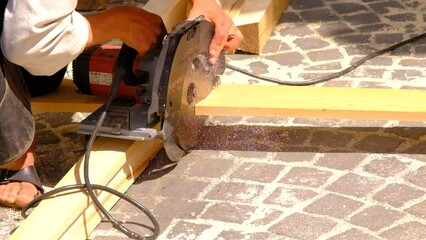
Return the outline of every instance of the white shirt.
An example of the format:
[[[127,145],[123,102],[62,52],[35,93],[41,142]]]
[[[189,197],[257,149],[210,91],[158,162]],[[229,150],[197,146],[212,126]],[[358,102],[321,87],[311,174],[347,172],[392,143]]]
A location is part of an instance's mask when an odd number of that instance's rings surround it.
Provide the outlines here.
[[[10,61],[21,66],[34,75],[51,75],[67,65],[73,60],[83,51],[88,39],[89,33],[89,26],[87,21],[82,15],[75,11],[77,0],[9,0],[6,8],[3,31],[1,35],[1,49],[5,57]]]

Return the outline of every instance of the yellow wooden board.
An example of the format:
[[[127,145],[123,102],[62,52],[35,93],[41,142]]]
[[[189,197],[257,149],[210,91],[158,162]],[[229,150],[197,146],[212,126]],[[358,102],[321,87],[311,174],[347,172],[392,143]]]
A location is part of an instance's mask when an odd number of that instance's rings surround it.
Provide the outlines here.
[[[258,54],[261,52],[275,27],[288,5],[288,0],[219,0],[223,8],[233,20],[244,36],[244,39],[239,48],[241,50],[247,52]]]
[[[31,103],[33,111],[43,111],[66,112],[92,112],[101,106],[102,104],[106,103],[107,98],[82,94],[77,93],[76,87],[72,81],[65,79],[62,83],[58,90],[52,93],[39,97],[33,98]]]
[[[216,89],[204,100],[197,105],[195,110],[197,115],[247,116],[278,117],[296,117],[319,118],[350,119],[383,120],[406,120],[421,121],[426,120],[426,90],[394,89],[348,88],[326,87],[317,87],[305,86],[301,87],[287,86],[257,85],[235,85],[229,84],[220,86]]]
[[[69,194],[45,200],[38,206],[13,234],[10,238],[18,240],[25,239],[86,239],[101,220],[102,216],[94,206],[88,196],[83,192],[75,192]],[[158,140],[154,140],[145,142],[137,142],[126,140],[99,138],[95,143],[90,160],[90,178],[92,183],[103,185],[110,187],[121,192],[125,192],[144,169],[150,161],[162,147],[162,143]],[[83,183],[83,164],[84,158],[82,158],[63,178],[55,187],[65,186],[77,183]],[[99,199],[106,209],[111,209],[118,200],[117,197],[103,191],[99,196]]]

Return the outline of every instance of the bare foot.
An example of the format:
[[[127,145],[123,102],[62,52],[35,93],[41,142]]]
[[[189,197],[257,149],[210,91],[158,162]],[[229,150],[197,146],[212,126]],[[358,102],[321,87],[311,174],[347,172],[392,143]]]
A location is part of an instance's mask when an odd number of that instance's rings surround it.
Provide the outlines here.
[[[33,184],[26,182],[13,182],[9,183],[0,185],[0,205],[2,204],[10,206],[23,207],[33,200],[38,193],[38,189]],[[34,165],[34,143],[30,148],[24,155],[17,159],[4,165],[0,165],[0,169],[18,170],[29,166]]]

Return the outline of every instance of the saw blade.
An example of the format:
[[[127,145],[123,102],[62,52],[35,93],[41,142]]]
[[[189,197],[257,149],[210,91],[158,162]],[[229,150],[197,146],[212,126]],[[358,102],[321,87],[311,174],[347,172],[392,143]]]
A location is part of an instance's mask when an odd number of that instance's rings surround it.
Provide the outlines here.
[[[223,73],[224,69],[224,56],[221,54],[217,65],[213,66],[208,63],[209,51],[210,43],[214,33],[214,27],[212,23],[204,20],[198,20],[184,23],[177,27],[176,31],[182,34],[179,40],[170,40],[175,42],[176,46],[172,64],[170,65],[170,69],[167,86],[166,92],[166,98],[160,99],[160,105],[164,110],[164,119],[162,129],[163,136],[165,140],[164,147],[169,158],[174,161],[178,160],[197,144],[200,135],[205,124],[206,117],[200,116],[195,116],[195,105],[209,95],[213,88],[219,84],[219,79],[218,75]]]

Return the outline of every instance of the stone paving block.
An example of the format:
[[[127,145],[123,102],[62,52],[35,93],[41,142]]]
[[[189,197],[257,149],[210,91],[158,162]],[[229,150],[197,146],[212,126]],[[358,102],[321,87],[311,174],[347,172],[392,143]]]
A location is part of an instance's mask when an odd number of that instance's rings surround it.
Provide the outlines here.
[[[331,240],[372,240],[378,240],[380,239],[369,234],[363,232],[357,229],[351,229],[349,230],[337,235],[330,238],[328,239]]]
[[[356,210],[364,205],[362,202],[356,201],[349,198],[333,194],[327,194],[314,202],[305,208],[304,209],[305,212],[318,214],[325,215],[341,219],[343,219]]]
[[[380,206],[372,206],[358,213],[350,218],[349,221],[350,223],[367,228],[373,231],[377,231],[390,226],[398,220],[404,217],[404,213],[394,210]]]
[[[315,157],[317,153],[313,152],[303,152],[299,153],[293,152],[281,152],[277,153],[274,159],[279,161],[288,162],[300,162],[313,161],[311,160]]]
[[[330,38],[335,36],[339,36],[351,33],[352,33],[356,32],[348,26],[345,22],[339,21],[338,22],[326,23],[320,25],[316,30],[322,36],[326,38]]]
[[[254,220],[251,221],[251,224],[254,226],[262,227],[270,224],[274,221],[276,221],[284,212],[279,210],[271,209],[267,208],[259,211],[259,210],[254,213],[252,219],[254,216]]]
[[[258,159],[267,157],[268,153],[269,152],[255,151],[257,152],[243,151],[238,151],[232,150],[234,151],[228,151],[228,153],[232,156],[241,160],[244,159]]]
[[[329,172],[316,169],[312,168],[302,167],[293,167],[279,182],[294,185],[314,187],[319,187],[325,184],[328,179],[332,174]]]
[[[423,72],[416,70],[394,70],[392,74],[392,78],[395,79],[406,81],[408,81],[414,79],[418,77],[422,77],[423,76]]]
[[[231,204],[226,202],[224,203],[217,203],[209,207],[201,216],[202,218],[206,219],[210,219],[220,221],[226,222],[237,223],[241,223],[248,219],[252,216],[255,211],[255,207],[253,206],[238,204]]]
[[[235,179],[253,181],[258,182],[269,183],[275,179],[281,171],[282,171],[286,168],[284,166],[271,164],[248,163],[245,163],[239,167],[235,171],[230,177],[231,179]]]
[[[382,66],[380,67],[387,66],[391,66],[393,63],[393,59],[389,57],[378,57],[368,60],[369,64],[376,66]],[[362,58],[355,57],[357,58],[353,58],[352,63],[361,59]]]
[[[153,194],[160,195],[164,197],[167,197],[181,199],[195,199],[198,195],[210,182],[199,181],[199,180],[183,178],[168,176],[163,177],[155,180],[149,185],[140,185],[143,190],[143,194]]]
[[[383,2],[367,4],[369,5],[368,6],[372,8],[374,12],[378,13],[379,14],[386,14],[390,13],[391,9],[404,9],[403,5],[402,5],[397,1],[381,1]]]
[[[318,195],[318,193],[314,191],[310,190],[295,188],[281,187],[279,187],[273,191],[270,195],[269,197],[264,200],[264,203],[278,205],[290,208],[296,205],[304,202]]]
[[[296,238],[299,239],[310,240],[319,239],[317,238],[331,230],[336,224],[336,223],[330,220],[318,217],[308,215],[299,213],[295,213],[291,215],[283,219],[283,220],[269,228],[269,231],[275,232],[278,234]]]
[[[366,155],[367,154],[341,153],[324,153],[324,155],[319,158],[315,164],[315,165],[329,168],[339,170],[352,170],[356,167],[365,159]]]
[[[287,129],[283,130],[282,134],[286,137],[284,138],[288,140],[286,141],[282,141],[282,144],[287,144],[302,145],[303,147],[303,143],[308,139],[310,132],[309,134],[309,130],[305,129],[300,129],[294,128],[296,129]]]
[[[353,26],[365,25],[375,23],[379,23],[380,21],[380,19],[376,14],[372,13],[361,13],[357,14],[348,16],[344,16],[344,20],[351,24]]]
[[[418,222],[408,222],[410,223],[405,223],[392,228],[380,234],[380,236],[390,240],[422,240],[426,239],[426,225],[423,224]]]
[[[366,11],[367,9],[364,5],[357,3],[338,3],[334,4],[331,4],[331,7],[340,14],[347,14],[362,11]]]
[[[346,195],[349,195],[357,197],[362,197],[375,190],[383,181],[378,180],[376,179],[372,179],[352,173],[348,173],[341,177],[325,189]]]
[[[290,6],[295,9],[298,10],[304,10],[308,9],[319,8],[324,6],[324,3],[320,1],[310,1],[298,0],[294,0],[290,2]]]
[[[384,189],[376,193],[373,197],[373,199],[383,202],[387,203],[392,206],[397,208],[401,207],[408,202],[412,200],[414,200],[421,197],[425,195],[425,192],[409,186],[408,185],[400,184],[391,184]]]
[[[279,20],[279,23],[298,23],[303,22],[303,20],[297,13],[291,12],[287,12],[287,13],[282,15]]]
[[[169,199],[165,199],[153,208],[153,214],[158,217],[175,218],[190,219],[194,218],[198,215],[205,209],[208,204],[207,202],[194,200],[186,200],[171,198],[167,198]]]
[[[395,22],[403,22],[412,21],[416,21],[416,15],[411,13],[404,13],[400,14],[395,14],[387,16],[385,17]]]
[[[372,35],[355,33],[356,34],[337,36],[333,38],[335,42],[336,42],[340,45],[344,45],[361,44],[365,43],[370,41],[371,36]]]
[[[322,61],[335,60],[342,59],[343,57],[339,50],[315,50],[317,51],[312,51],[308,53],[307,54],[311,61],[315,62]]]
[[[378,50],[368,45],[363,44],[360,44],[356,45],[348,46],[344,48],[347,54],[351,56],[365,56],[373,53]],[[355,69],[354,71],[347,74],[346,76],[356,77],[361,75],[358,74],[354,74],[360,72],[359,69]]]
[[[391,177],[403,171],[407,168],[406,164],[393,157],[381,157],[383,158],[372,160],[371,162],[364,166],[363,170],[370,173],[375,174],[382,177]]]
[[[244,233],[236,231],[224,231],[218,235],[217,240],[221,240],[238,239],[263,239],[261,240],[273,239],[270,233],[265,232],[251,233]]]
[[[216,185],[205,195],[206,199],[215,200],[219,200],[228,202],[232,202],[251,203],[255,197],[257,197],[263,190],[264,186],[260,185],[251,184],[236,182],[220,182]]]
[[[336,82],[332,81],[324,83],[324,87],[351,87],[352,85],[352,81],[346,80],[342,80],[344,81],[340,81]]]
[[[294,66],[301,65],[304,59],[304,58],[300,53],[296,52],[291,52],[287,53],[283,53],[265,57],[265,59],[271,60],[274,61],[280,65],[289,67]]]
[[[396,150],[403,142],[404,144],[404,140],[396,139],[392,137],[375,135],[371,135],[367,136],[354,145],[354,148],[357,149],[368,152],[385,153],[392,152]]]
[[[426,153],[426,141],[420,141],[420,142],[412,144],[408,148],[403,151],[405,153],[418,154],[422,154]]]
[[[367,32],[372,32],[383,31],[390,28],[391,26],[387,24],[381,23],[377,23],[375,24],[366,25],[358,26],[356,28],[357,30],[364,33]]]
[[[406,60],[401,60],[400,63],[401,66],[414,67],[425,68],[426,66],[426,64],[424,60],[418,59],[404,59]]]
[[[178,221],[180,222],[176,223],[167,235],[168,240],[169,239],[184,240],[193,240],[198,239],[203,232],[204,231],[210,227],[209,225],[201,224],[196,224],[184,221]]]
[[[327,22],[338,21],[339,19],[337,16],[332,13],[330,9],[322,8],[323,9],[304,10],[300,12],[301,17],[307,22],[309,23],[322,22]]]
[[[406,176],[406,179],[410,182],[416,185],[425,189],[426,187],[426,166],[424,166],[414,171],[416,172],[411,172],[410,174]]]
[[[385,33],[381,34],[376,34],[374,39],[377,44],[383,44],[392,45],[399,42],[403,41],[403,34],[399,33]]]
[[[413,215],[422,219],[426,219],[426,201],[422,201],[422,202],[415,204],[412,206],[404,210],[407,212]]]
[[[306,69],[307,71],[324,70],[339,70],[343,67],[342,66],[340,62],[333,62],[335,63],[330,63],[314,65],[307,68]]]
[[[275,53],[279,51],[281,47],[282,44],[281,41],[277,40],[271,40],[267,42],[262,50],[262,54]]]
[[[99,235],[94,237],[95,238],[91,238],[91,239],[96,240],[119,240],[121,239],[124,240],[129,238],[126,236],[109,236],[106,234],[112,234],[108,232],[104,233],[103,234],[98,232]],[[105,236],[106,235],[108,236]]]
[[[312,37],[310,38],[296,39],[294,42],[297,46],[304,50],[319,49],[326,47],[330,45],[328,42],[317,38],[312,38]]]
[[[329,131],[319,131],[312,134],[311,144],[317,145],[325,147],[338,147],[336,148],[347,146],[352,139],[353,139],[354,135],[349,133],[341,133],[337,132],[337,133]]]
[[[219,159],[208,159],[210,158],[204,159],[202,158],[195,161],[188,171],[188,175],[198,177],[214,178],[218,178],[220,177],[225,173],[233,166],[234,162],[231,160],[217,158]]]
[[[308,27],[304,25],[300,24],[298,24],[294,26],[289,26],[284,28],[279,31],[280,35],[280,36],[284,37],[293,36],[302,37],[306,37],[314,34],[315,32]]]

